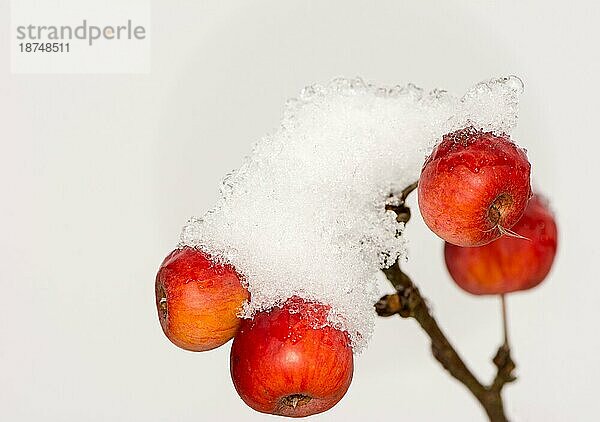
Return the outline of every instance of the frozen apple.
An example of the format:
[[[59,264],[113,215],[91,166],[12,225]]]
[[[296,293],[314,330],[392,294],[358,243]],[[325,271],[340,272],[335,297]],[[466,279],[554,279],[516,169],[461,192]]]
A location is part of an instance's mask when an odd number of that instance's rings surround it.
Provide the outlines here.
[[[528,239],[504,236],[497,240],[483,246],[470,248],[453,245],[449,243],[445,243],[445,259],[447,267],[452,277],[461,288],[476,295],[491,294],[500,294],[529,289],[536,286],[544,280],[551,268],[557,250],[557,229],[554,218],[545,201],[536,195],[529,202],[524,214],[514,227],[515,231]]]
[[[276,307],[268,311],[259,313],[252,319],[244,320],[234,340],[231,352],[231,375],[237,391],[246,404],[260,412],[291,417],[301,417],[316,414],[330,409],[344,396],[350,385],[353,373],[353,354],[347,333],[336,329],[327,324],[328,307],[317,303],[307,302],[294,296],[280,308]]]
[[[197,249],[186,247],[173,251],[163,262],[158,272],[155,285],[156,303],[159,318],[164,334],[176,345],[189,351],[204,351],[216,348],[233,338],[240,324],[238,313],[243,303],[249,296],[247,291],[242,285],[236,272],[232,267],[215,263],[203,252]]]
[[[425,223],[436,234],[447,242],[461,246],[480,246],[499,238],[502,234],[523,235],[512,228],[521,216],[531,195],[530,180],[530,165],[524,151],[516,145],[506,136],[501,136],[469,128],[444,136],[442,141],[433,151],[424,164],[419,182],[418,193],[419,207]]]

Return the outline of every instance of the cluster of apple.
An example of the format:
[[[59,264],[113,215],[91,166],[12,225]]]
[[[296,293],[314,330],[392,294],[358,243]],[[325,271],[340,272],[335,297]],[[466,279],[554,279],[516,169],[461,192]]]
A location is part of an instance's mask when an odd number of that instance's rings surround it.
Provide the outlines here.
[[[186,247],[172,252],[161,265],[156,280],[156,300],[160,322],[165,334],[176,345],[189,351],[206,351],[221,346],[234,337],[230,359],[231,375],[236,389],[244,401],[256,411],[293,417],[300,417],[322,412],[332,407],[343,397],[351,382],[353,371],[353,355],[349,337],[346,333],[329,326],[327,320],[329,309],[326,305],[293,297],[287,300],[281,307],[258,313],[251,319],[239,319],[238,314],[249,293],[243,286],[240,275],[230,266],[217,263],[203,252],[194,248]]]
[[[545,199],[531,192],[530,181],[530,165],[524,152],[507,137],[481,132],[469,128],[445,136],[425,162],[419,182],[419,207],[425,222],[430,229],[445,241],[445,261],[451,276],[462,289],[476,295],[503,294],[532,288],[542,282],[550,270],[557,249],[557,230],[554,218]]]
[[[293,296],[279,307],[256,313],[252,319],[240,319],[239,313],[249,294],[244,285],[242,275],[229,265],[220,263],[199,249],[185,247],[174,251],[164,260],[157,275],[155,289],[159,319],[165,335],[176,345],[189,351],[206,351],[221,346],[233,338],[230,359],[231,374],[235,388],[244,402],[257,411],[284,416],[299,417],[320,413],[333,407],[346,393],[353,375],[353,352],[348,334],[328,325],[329,306]],[[549,270],[555,253],[557,232],[553,217],[542,200],[530,192],[530,165],[524,152],[507,137],[466,129],[446,136],[424,163],[419,184],[419,206],[425,222],[439,236],[446,241],[446,262],[452,276],[463,289],[476,294],[495,294],[530,288],[541,282]]]

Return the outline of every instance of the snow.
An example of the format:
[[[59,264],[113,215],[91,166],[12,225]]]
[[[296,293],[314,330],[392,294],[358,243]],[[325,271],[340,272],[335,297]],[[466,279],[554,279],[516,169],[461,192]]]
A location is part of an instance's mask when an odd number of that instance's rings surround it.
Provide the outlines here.
[[[242,317],[250,317],[256,312],[280,305],[293,295],[330,305],[329,324],[349,332],[355,352],[362,350],[371,336],[376,316],[373,305],[380,296],[376,276],[379,270],[406,256],[406,243],[402,235],[403,225],[396,222],[394,212],[385,210],[386,199],[418,179],[425,157],[442,135],[467,126],[473,126],[482,130],[509,134],[517,122],[519,97],[524,86],[518,77],[511,76],[478,83],[461,98],[441,90],[425,91],[413,85],[386,87],[365,83],[360,79],[336,79],[326,85],[314,85],[304,88],[298,97],[287,102],[280,128],[257,142],[241,167],[223,178],[219,203],[200,218],[191,218],[183,228],[180,246],[198,247],[212,255],[215,259],[232,264],[243,277],[252,297],[244,307]]]

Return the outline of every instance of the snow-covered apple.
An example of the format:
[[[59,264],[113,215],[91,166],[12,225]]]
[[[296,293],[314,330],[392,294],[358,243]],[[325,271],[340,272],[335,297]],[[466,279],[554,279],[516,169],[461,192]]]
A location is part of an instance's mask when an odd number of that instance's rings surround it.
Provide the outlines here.
[[[173,251],[162,263],[157,275],[155,284],[156,304],[159,318],[164,334],[176,345],[189,351],[204,351],[213,349],[225,343],[233,337],[239,326],[240,320],[237,315],[243,303],[249,296],[247,291],[242,285],[236,272],[231,266],[214,263],[203,251],[193,248],[185,247]]]
[[[513,228],[518,233],[528,239],[517,238],[505,236],[484,246],[468,248],[445,243],[445,259],[447,267],[452,277],[461,288],[476,295],[491,294],[500,294],[529,289],[536,286],[544,280],[551,268],[557,248],[557,226],[545,200],[536,195],[529,202],[524,214]]]
[[[232,379],[237,391],[246,404],[260,412],[291,417],[302,417],[326,411],[339,402],[349,388],[353,373],[353,354],[347,333],[331,327],[327,321],[329,307],[318,303],[308,302],[293,296],[282,306],[255,315],[253,319],[244,320],[233,341],[230,364]]]
[[[441,143],[435,148],[424,164],[418,186],[418,198],[420,211],[427,226],[436,234],[447,242],[461,246],[478,246],[486,244],[505,234],[514,234],[511,229],[521,216],[531,195],[530,180],[530,164],[524,151],[512,142],[509,137],[468,128],[444,136]]]

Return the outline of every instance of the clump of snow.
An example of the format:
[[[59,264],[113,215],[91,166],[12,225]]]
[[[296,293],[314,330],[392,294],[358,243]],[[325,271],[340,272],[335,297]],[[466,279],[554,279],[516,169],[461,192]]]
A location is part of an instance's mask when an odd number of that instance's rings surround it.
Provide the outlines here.
[[[405,87],[384,87],[366,84],[360,79],[336,79],[326,85],[314,85],[303,89],[299,97],[288,101],[280,128],[255,144],[252,152],[239,169],[224,178],[221,189],[222,196],[217,205],[200,218],[191,218],[181,233],[181,245],[201,248],[218,260],[232,264],[244,278],[252,297],[243,310],[243,317],[250,317],[256,312],[280,305],[293,295],[332,306],[328,321],[335,327],[349,332],[356,352],[365,346],[372,333],[375,316],[373,305],[380,296],[377,287],[376,276],[379,270],[392,264],[406,253],[402,223],[397,223],[393,212],[384,210],[387,199],[418,179],[426,155],[444,134],[469,126],[484,130],[509,134],[517,122],[518,100],[524,86],[516,76],[479,83],[460,98],[441,90],[427,92],[410,84]]]

